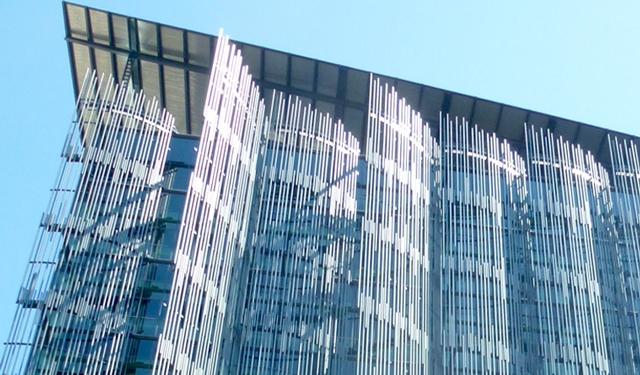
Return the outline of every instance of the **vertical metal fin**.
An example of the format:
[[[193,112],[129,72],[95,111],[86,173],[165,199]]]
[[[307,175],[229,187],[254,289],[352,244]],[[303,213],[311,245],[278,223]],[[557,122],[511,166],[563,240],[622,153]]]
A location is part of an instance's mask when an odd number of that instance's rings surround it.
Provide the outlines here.
[[[515,342],[510,336],[510,330],[517,329],[510,321],[509,302],[513,303],[510,293],[512,279],[507,275],[507,261],[516,259],[522,252],[525,241],[523,218],[519,210],[523,205],[526,195],[524,189],[525,163],[510,147],[508,143],[469,125],[464,119],[451,120],[447,117],[441,121],[440,130],[442,153],[442,182],[444,190],[442,196],[442,283],[441,287],[442,303],[443,367],[445,373],[476,373],[509,374],[514,363],[511,345]]]
[[[354,257],[356,226],[356,183],[359,148],[356,138],[344,130],[342,123],[336,123],[328,116],[317,113],[294,97],[285,98],[281,93],[274,96],[271,119],[272,124],[261,174],[261,187],[254,238],[248,265],[247,292],[242,329],[244,333],[238,365],[242,373],[261,374],[298,374],[351,373],[355,367],[355,357],[350,351],[356,346],[357,332],[353,322],[357,316],[353,297],[357,288],[352,271],[357,261]]]
[[[640,156],[637,144],[633,141],[608,138],[611,156],[614,188],[611,193],[612,207],[605,212],[611,212],[613,228],[608,229],[616,233],[616,252],[609,250],[601,254],[608,255],[599,271],[605,283],[602,290],[605,325],[609,352],[612,359],[611,368],[613,374],[625,372],[633,373],[640,370],[640,301],[638,297],[640,293]]]
[[[159,186],[174,119],[159,108],[155,101],[146,101],[144,96],[118,87],[111,78],[99,80],[94,73],[86,76],[77,105],[77,118],[73,123],[62,153],[63,161],[47,212],[43,216],[18,302],[19,306],[2,363],[2,373],[50,374],[65,373],[114,374],[120,371],[130,327],[127,322],[134,296],[137,271],[151,237],[151,230],[159,197]]]
[[[233,326],[234,317],[227,314],[229,306],[237,296],[230,282],[234,271],[244,259],[247,226],[255,181],[256,164],[260,153],[261,141],[265,138],[264,105],[259,96],[258,87],[253,83],[247,67],[243,66],[240,52],[228,42],[228,37],[222,35],[218,38],[204,111],[204,122],[195,167],[190,178],[174,262],[176,266],[164,329],[160,337],[153,374],[194,374],[217,373],[220,363],[221,349]]]
[[[530,348],[539,357],[536,373],[574,373],[580,368],[590,368],[599,373],[611,373],[606,341],[602,289],[603,285],[598,278],[598,263],[606,252],[612,251],[613,240],[609,214],[603,209],[610,205],[609,180],[606,170],[594,160],[593,156],[580,148],[553,136],[550,132],[527,127],[528,184],[531,227],[531,266],[534,277],[535,301],[537,323],[530,328],[535,330],[535,341]]]
[[[435,188],[432,184],[434,159],[438,159],[439,151],[426,123],[398,95],[395,90],[372,79],[370,85],[366,159],[367,164],[366,189],[358,280],[358,307],[360,312],[357,374],[423,374],[427,372],[431,358],[428,350],[431,310],[429,298],[430,246],[431,195]]]

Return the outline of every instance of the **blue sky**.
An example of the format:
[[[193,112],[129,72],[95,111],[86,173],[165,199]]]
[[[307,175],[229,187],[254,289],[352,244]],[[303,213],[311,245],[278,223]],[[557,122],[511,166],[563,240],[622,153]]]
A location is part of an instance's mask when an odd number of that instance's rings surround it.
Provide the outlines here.
[[[640,128],[637,114],[640,104],[640,2],[559,1],[410,1],[388,2],[364,1],[203,1],[91,0],[81,4],[215,35],[221,27],[233,39],[388,75],[616,130],[639,136]],[[72,115],[74,105],[61,5],[59,1],[3,0],[0,5],[0,154],[4,162],[0,164],[0,232],[2,261],[0,265],[0,340],[5,342],[15,309],[15,301],[40,217],[46,206],[60,162],[59,155]]]

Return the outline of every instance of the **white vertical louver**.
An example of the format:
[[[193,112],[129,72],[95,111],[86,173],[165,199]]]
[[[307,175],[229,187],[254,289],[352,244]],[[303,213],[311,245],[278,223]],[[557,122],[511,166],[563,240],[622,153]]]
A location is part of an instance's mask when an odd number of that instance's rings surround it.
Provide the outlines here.
[[[441,119],[438,143],[422,120],[392,88],[370,78],[368,109],[357,103],[318,96],[318,105],[335,107],[337,113],[367,110],[366,136],[362,144],[341,123],[302,104],[304,100],[274,92],[269,116],[239,51],[223,36],[218,38],[205,104],[202,136],[192,152],[193,137],[176,136],[167,159],[174,120],[158,104],[113,83],[88,75],[78,98],[76,117],[63,150],[63,163],[47,210],[43,217],[18,299],[18,309],[0,365],[2,375],[117,374],[357,374],[361,375],[474,374],[614,374],[635,372],[640,366],[640,163],[636,144],[610,138],[614,189],[605,170],[591,155],[548,132],[525,128],[525,142],[518,154],[507,142],[458,120]],[[273,66],[282,85],[295,78],[283,65]],[[340,72],[339,92],[354,83]]]
[[[611,326],[618,323],[621,328],[623,338],[616,340],[621,334],[611,330],[606,333],[615,340],[609,340],[609,351],[613,353],[615,359],[612,364],[612,373],[618,373],[616,369],[630,369],[629,372],[637,372],[640,368],[640,298],[640,230],[640,164],[638,147],[634,141],[610,139],[609,144],[611,154],[614,189],[612,193],[613,209],[613,217],[617,238],[617,250],[614,254],[613,260],[607,264],[608,268],[606,273],[611,279],[608,290],[602,292],[605,301],[613,304],[612,313],[605,315],[605,323]],[[616,320],[616,311],[619,315]]]
[[[601,288],[597,272],[597,260],[601,252],[612,250],[606,239],[611,228],[595,225],[600,219],[601,207],[610,202],[608,175],[602,166],[595,162],[592,155],[569,143],[555,137],[551,133],[527,128],[528,184],[530,211],[531,268],[534,280],[536,314],[537,322],[530,328],[536,331],[536,342],[532,354],[539,356],[536,373],[555,374],[610,373],[610,368],[604,328]]]
[[[357,374],[427,374],[430,359],[428,350],[430,317],[429,286],[429,229],[432,216],[431,205],[433,165],[439,154],[438,147],[421,117],[400,99],[394,89],[371,80],[370,89],[366,153],[367,173],[358,280],[358,306],[360,312]]]
[[[440,127],[442,154],[442,219],[442,309],[443,365],[445,373],[466,374],[484,373],[499,374],[510,374],[511,352],[509,335],[510,325],[507,302],[509,297],[506,263],[510,255],[525,244],[522,218],[518,208],[522,207],[524,200],[524,161],[510,147],[508,143],[468,125],[465,121],[450,121],[447,117]]]
[[[189,183],[175,257],[175,272],[168,305],[166,322],[158,343],[154,374],[195,374],[216,373],[220,365],[219,360],[223,343],[231,341],[234,317],[227,315],[228,308],[238,296],[229,291],[233,271],[238,268],[243,258],[257,162],[264,130],[264,106],[259,97],[259,92],[252,80],[238,50],[223,36],[219,36],[204,110],[204,122],[195,167]]]
[[[9,374],[23,373],[54,374],[62,373],[113,374],[119,371],[130,328],[127,318],[134,298],[137,271],[149,243],[160,192],[159,186],[173,123],[172,117],[142,95],[115,84],[112,79],[99,79],[93,75],[86,76],[77,105],[77,118],[73,123],[62,153],[63,162],[48,210],[43,217],[22,289],[18,299],[19,307],[12,331],[9,345],[2,362],[2,373]]]
[[[356,183],[359,149],[357,141],[340,122],[334,123],[330,117],[317,113],[293,97],[285,98],[281,93],[275,97],[271,113],[272,124],[261,173],[261,184],[250,258],[247,263],[246,298],[242,324],[243,337],[238,365],[242,374],[306,374],[349,373],[355,366],[355,356],[350,351],[355,346],[356,334],[353,319],[357,318],[352,298],[355,287],[351,270],[357,261],[354,256],[356,225]]]

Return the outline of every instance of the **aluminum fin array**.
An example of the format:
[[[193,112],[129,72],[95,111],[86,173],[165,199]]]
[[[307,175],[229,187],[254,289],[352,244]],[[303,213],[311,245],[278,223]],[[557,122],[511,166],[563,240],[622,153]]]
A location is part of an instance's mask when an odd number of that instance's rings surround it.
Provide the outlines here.
[[[2,375],[125,374],[129,375],[284,374],[418,375],[422,374],[617,374],[638,372],[640,365],[640,159],[637,145],[610,138],[612,187],[607,170],[581,148],[525,125],[526,148],[517,153],[509,144],[460,120],[442,116],[437,141],[430,129],[393,88],[370,77],[365,145],[344,129],[357,129],[361,125],[336,121],[295,97],[275,92],[267,109],[239,51],[224,36],[218,37],[205,104],[201,138],[176,134],[172,116],[130,89],[88,75],[76,106],[77,114],[63,150],[63,162],[47,211],[43,216],[17,302],[17,312],[0,365]]]
[[[640,155],[637,145],[633,142],[615,139],[609,139],[613,168],[613,181],[615,188],[612,193],[613,209],[613,219],[617,236],[618,251],[615,255],[615,262],[610,269],[610,276],[614,287],[604,291],[603,296],[610,298],[618,297],[613,301],[619,314],[620,324],[624,337],[610,349],[616,357],[622,359],[626,357],[627,361],[620,364],[625,369],[634,369],[634,373],[640,370],[640,217]],[[609,318],[615,322],[615,317],[612,313]],[[621,373],[614,370],[612,373]]]
[[[593,156],[547,132],[527,128],[528,178],[529,200],[531,204],[531,266],[534,277],[535,298],[533,302],[537,308],[537,322],[530,328],[536,330],[537,343],[532,349],[541,359],[532,373],[556,374],[560,373],[577,374],[587,372],[610,373],[610,368],[604,326],[602,297],[596,260],[599,253],[611,251],[611,226],[596,225],[595,221],[607,219],[606,206],[610,207],[609,185],[607,172],[594,160]]]
[[[264,133],[264,105],[239,52],[228,42],[228,38],[219,36],[204,111],[204,120],[195,167],[190,179],[174,261],[175,268],[164,329],[159,339],[153,374],[202,374],[215,373],[226,364],[219,361],[223,343],[233,341],[234,316],[228,316],[227,311],[232,310],[237,293],[231,288],[232,274],[244,260],[245,240],[256,174],[256,166]]]
[[[458,374],[473,374],[478,373],[509,374],[511,361],[510,330],[506,262],[514,256],[509,253],[523,247],[524,243],[522,215],[517,211],[524,203],[524,160],[511,150],[508,143],[475,128],[470,128],[466,122],[451,121],[447,119],[440,127],[442,150],[443,213],[442,268],[442,311],[443,365],[445,373]]]
[[[366,152],[367,171],[360,257],[358,303],[360,313],[357,374],[423,374],[428,371],[430,318],[429,283],[430,262],[429,229],[432,218],[431,199],[438,148],[426,125],[415,111],[398,98],[397,92],[372,80],[370,86],[368,133]]]
[[[87,75],[77,106],[77,116],[63,151],[63,163],[48,211],[43,217],[37,240],[18,301],[19,307],[8,347],[2,361],[2,373],[53,374],[67,373],[114,374],[119,369],[130,328],[127,322],[134,295],[138,267],[150,242],[152,224],[159,198],[159,187],[174,119],[159,108],[156,101],[146,101],[145,96],[119,87],[111,80]]]
[[[268,141],[261,176],[260,197],[251,255],[246,266],[246,298],[241,311],[243,339],[239,344],[239,358],[237,364],[241,374],[294,374],[351,373],[355,367],[355,356],[351,353],[357,341],[357,330],[353,322],[357,316],[355,303],[349,296],[355,295],[354,276],[350,272],[357,262],[354,256],[356,225],[356,181],[359,150],[356,138],[344,131],[343,125],[302,105],[296,98],[275,95],[271,116],[273,125]]]

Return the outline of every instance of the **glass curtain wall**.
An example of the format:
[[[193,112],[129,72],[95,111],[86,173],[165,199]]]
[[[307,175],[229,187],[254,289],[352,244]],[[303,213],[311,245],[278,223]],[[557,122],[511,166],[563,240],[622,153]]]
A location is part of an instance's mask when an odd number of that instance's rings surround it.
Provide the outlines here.
[[[619,140],[615,138],[609,140],[613,164],[613,174],[612,178],[614,187],[612,194],[613,208],[613,219],[617,240],[617,255],[608,274],[611,278],[610,288],[602,293],[616,304],[623,336],[620,340],[614,340],[610,345],[615,359],[623,365],[636,371],[640,370],[640,217],[640,164],[638,146],[633,142]],[[612,313],[610,321],[618,323]]]
[[[520,315],[509,310],[508,304],[519,291],[507,274],[508,263],[516,261],[526,243],[522,210],[525,197],[524,181],[525,171],[523,159],[510,149],[507,143],[470,126],[465,122],[446,118],[440,127],[442,154],[442,218],[442,312],[443,362],[444,372],[448,374],[473,374],[480,373],[507,374],[512,372],[513,357],[519,348],[521,335],[511,319]]]
[[[334,123],[330,117],[319,114],[296,99],[278,94],[274,98],[270,116],[272,124],[260,173],[251,250],[246,265],[246,297],[238,313],[242,334],[238,362],[240,373],[267,374],[353,373],[356,364],[357,330],[357,305],[355,299],[357,284],[357,260],[354,256],[356,225],[356,184],[359,147],[356,139],[345,131],[341,122]]]
[[[428,128],[417,113],[400,98],[394,89],[371,79],[370,85],[367,144],[365,156],[367,164],[363,222],[360,230],[362,235],[358,281],[359,333],[357,374],[428,374],[431,359],[429,351],[431,323],[430,278],[431,236],[430,229],[438,205],[433,205],[432,197],[435,193],[435,171],[438,161],[439,149]]]
[[[124,87],[116,86],[112,79],[98,79],[95,74],[86,76],[77,106],[77,115],[63,150],[63,163],[49,211],[43,218],[36,245],[27,272],[24,286],[18,299],[19,307],[8,347],[2,362],[3,373],[52,374],[111,373],[122,366],[131,337],[128,319],[135,307],[137,282],[141,276],[140,271],[151,242],[156,211],[161,197],[161,181],[174,119],[153,101]],[[27,340],[17,338],[32,324],[36,329]]]
[[[370,77],[363,144],[347,130],[360,128],[361,116],[347,125],[315,110],[303,100],[273,92],[270,107],[266,107],[241,55],[225,36],[218,37],[199,138],[176,134],[172,117],[139,94],[90,76],[82,89],[57,184],[41,225],[18,299],[18,309],[0,367],[3,374],[353,374],[615,374],[634,371],[639,367],[640,230],[640,166],[636,144],[610,139],[613,187],[606,169],[578,147],[527,125],[525,148],[516,153],[507,142],[456,119],[442,118],[438,138],[393,88]]]
[[[605,334],[605,303],[598,274],[597,256],[603,252],[611,251],[611,226],[605,222],[610,219],[610,199],[607,172],[589,154],[561,139],[556,139],[551,133],[527,128],[528,182],[530,210],[531,266],[534,277],[535,298],[533,302],[537,310],[537,324],[528,327],[536,331],[534,353],[540,359],[534,372],[548,374],[610,373],[611,369]]]

